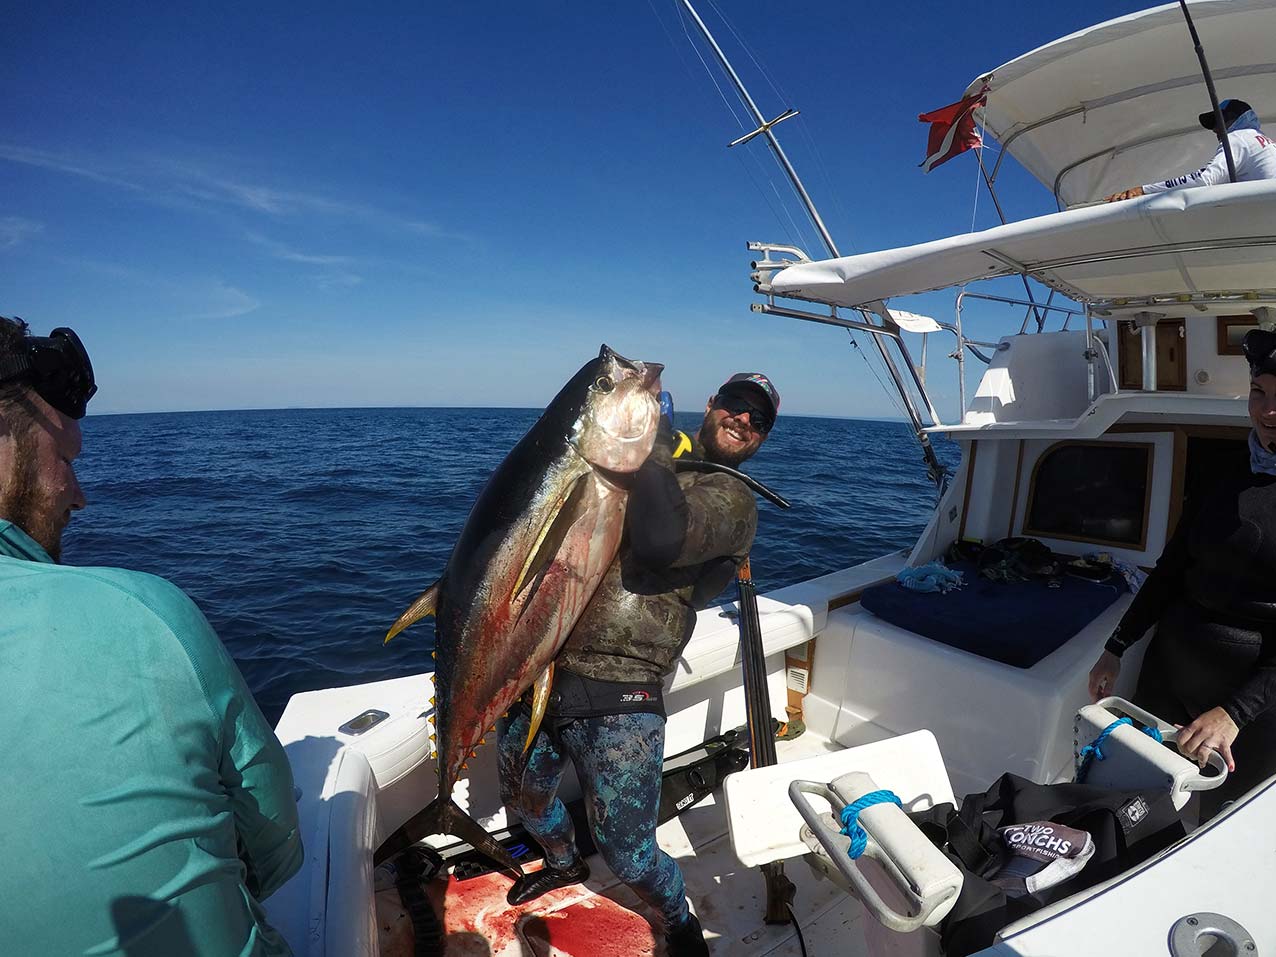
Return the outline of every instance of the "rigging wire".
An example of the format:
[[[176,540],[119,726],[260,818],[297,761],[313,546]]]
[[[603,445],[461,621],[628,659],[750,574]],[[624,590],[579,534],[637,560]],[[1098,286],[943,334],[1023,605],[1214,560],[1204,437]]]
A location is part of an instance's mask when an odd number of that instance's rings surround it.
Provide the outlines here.
[[[752,151],[735,151],[735,157],[756,191],[766,205],[782,234],[792,237],[790,241],[800,245],[797,240],[805,234],[795,220],[780,188],[776,185],[774,177]],[[677,0],[673,0],[675,8],[674,13],[683,31],[685,42],[695,53],[702,69],[708,76],[725,108],[738,129],[746,131],[752,127],[747,125],[730,97],[725,94],[714,70],[707,62],[687,29],[686,21]],[[694,78],[695,71],[684,54],[684,45],[678,42],[652,0],[648,0],[648,4],[689,77]]]
[[[809,246],[811,235],[798,225],[791,211],[792,198],[786,201],[772,174],[764,173],[762,175],[779,205],[778,211],[771,198],[743,157],[738,157],[748,176],[783,230],[786,218],[795,244],[807,248],[823,247],[809,210],[803,209],[809,228],[817,233],[814,246]],[[672,0],[675,6],[675,12],[686,41],[694,50],[703,70],[709,77],[722,102],[738,128],[747,131],[753,129],[753,125],[744,122],[732,101],[724,92],[715,72],[707,62],[688,30],[685,13],[676,0]],[[893,389],[887,386],[878,368],[885,361],[878,355],[875,361],[869,357],[868,350],[862,348],[855,331],[847,329],[852,346],[859,354],[872,375],[901,418],[908,418],[907,411]],[[713,0],[707,1],[779,98],[785,102],[784,94]],[[657,11],[652,0],[648,2],[685,69],[692,72],[677,43]],[[827,170],[805,124],[801,124],[811,152],[817,159],[827,181]],[[754,151],[748,155],[756,165],[761,162]],[[830,194],[836,194],[830,183]]]

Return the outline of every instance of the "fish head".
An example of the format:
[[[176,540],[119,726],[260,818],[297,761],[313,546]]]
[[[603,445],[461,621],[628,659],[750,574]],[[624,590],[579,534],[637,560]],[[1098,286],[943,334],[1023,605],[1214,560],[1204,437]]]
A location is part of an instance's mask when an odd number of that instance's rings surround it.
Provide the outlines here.
[[[663,364],[625,359],[604,344],[598,357],[583,368],[577,379],[585,390],[578,417],[573,428],[572,444],[586,461],[601,469],[624,473],[636,471],[650,454],[655,440],[660,414],[658,395]]]

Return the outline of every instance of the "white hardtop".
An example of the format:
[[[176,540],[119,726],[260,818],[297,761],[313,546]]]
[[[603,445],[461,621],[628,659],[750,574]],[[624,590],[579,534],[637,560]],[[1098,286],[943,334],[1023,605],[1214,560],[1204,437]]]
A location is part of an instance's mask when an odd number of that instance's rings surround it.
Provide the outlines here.
[[[988,86],[987,104],[977,118],[981,126],[1066,205],[1094,201],[1121,189],[1166,178],[1204,165],[1217,149],[1215,135],[1201,128],[1196,117],[1211,106],[1198,60],[1179,4],[1168,4],[1099,24],[1036,49],[974,79],[965,93],[971,95]],[[1262,121],[1276,121],[1276,4],[1271,0],[1194,0],[1189,6],[1221,98],[1239,98],[1251,104]]]
[[[1258,294],[1251,306],[1276,300],[1276,180],[1184,189],[1123,202],[1066,211],[921,244],[822,261],[796,263],[775,273],[760,292],[854,308],[890,297],[944,288],[975,280],[1024,273],[1082,303],[1109,303],[1125,298]]]

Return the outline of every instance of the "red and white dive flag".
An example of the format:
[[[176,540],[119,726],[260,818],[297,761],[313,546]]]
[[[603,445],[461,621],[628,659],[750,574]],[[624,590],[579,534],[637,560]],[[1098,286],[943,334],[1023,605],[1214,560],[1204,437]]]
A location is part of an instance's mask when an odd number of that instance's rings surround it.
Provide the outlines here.
[[[931,124],[928,137],[927,155],[921,166],[924,172],[929,172],[934,168],[966,150],[982,145],[981,133],[975,127],[974,110],[985,104],[988,88],[984,87],[978,94],[966,97],[958,102],[919,116],[919,121]]]

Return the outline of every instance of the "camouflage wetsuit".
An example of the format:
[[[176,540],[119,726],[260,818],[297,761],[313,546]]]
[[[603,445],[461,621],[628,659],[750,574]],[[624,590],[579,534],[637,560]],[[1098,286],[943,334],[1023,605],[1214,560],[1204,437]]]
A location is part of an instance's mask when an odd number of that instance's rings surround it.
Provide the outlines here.
[[[750,548],[758,521],[754,496],[738,479],[719,473],[673,473],[670,450],[660,442],[636,478],[626,517],[626,535],[619,552],[556,662],[559,670],[606,682],[659,682],[670,672],[694,629],[697,610],[707,606],[727,585]],[[568,759],[576,766],[595,843],[611,870],[662,916],[668,927],[680,925],[688,916],[684,882],[676,862],[658,848],[655,837],[664,747],[664,713],[601,714],[578,717],[555,716],[552,709],[525,762],[521,751],[528,727],[527,710],[517,708],[499,732],[502,800],[518,812],[525,826],[545,851],[548,864],[565,870],[578,858],[572,821],[556,792]]]

